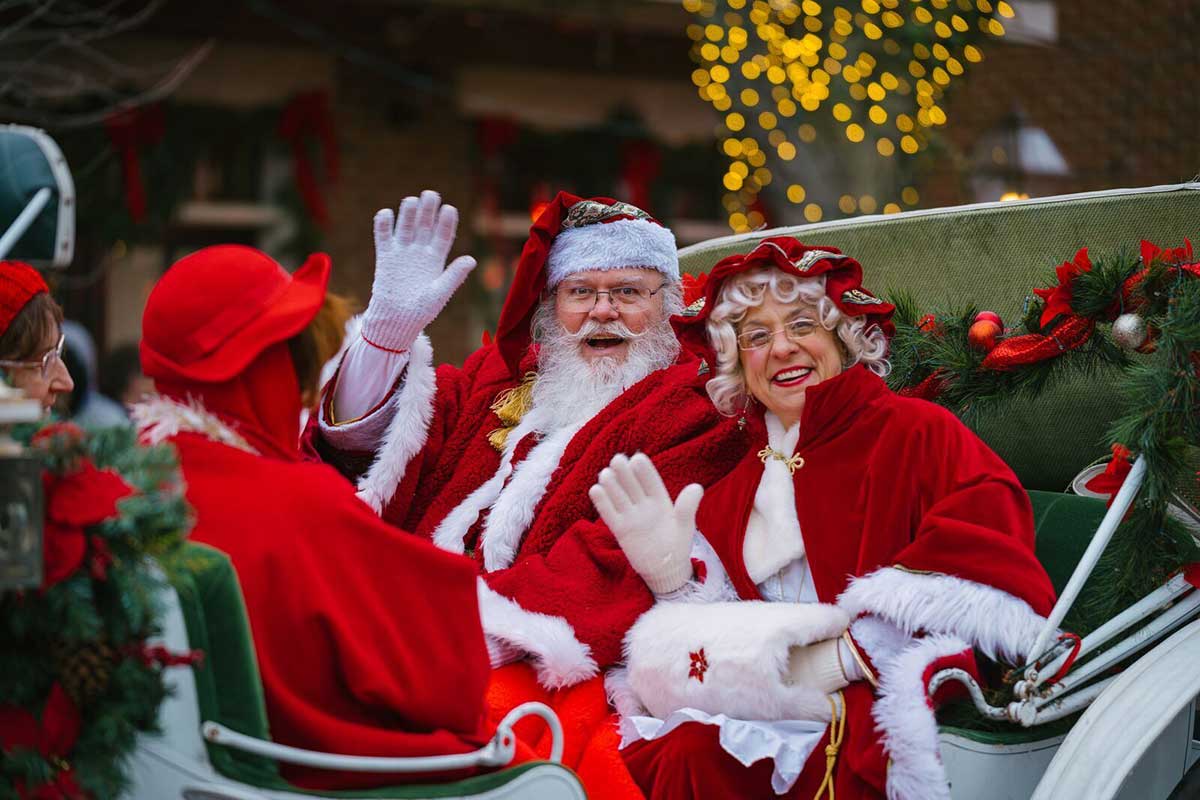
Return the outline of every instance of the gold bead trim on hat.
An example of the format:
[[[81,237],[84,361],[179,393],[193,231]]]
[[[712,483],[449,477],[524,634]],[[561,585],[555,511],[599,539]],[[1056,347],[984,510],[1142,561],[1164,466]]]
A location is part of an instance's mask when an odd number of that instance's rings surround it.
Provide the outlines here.
[[[805,253],[798,259],[792,262],[797,269],[802,272],[806,272],[814,266],[818,261],[826,259],[840,259],[847,258],[847,256],[829,251],[819,250],[812,250]]]
[[[844,291],[841,298],[843,303],[849,303],[859,305],[882,305],[883,301],[859,289],[852,289]]]
[[[801,455],[797,454],[789,457],[769,446],[768,446],[759,451],[757,455],[764,465],[771,459],[777,460],[783,463],[785,467],[789,470],[789,474],[794,475],[795,471],[804,466],[805,461]]]
[[[626,216],[643,220],[654,220],[648,213],[630,204],[618,201],[608,205],[591,200],[585,200],[571,206],[561,226],[563,230],[583,227],[618,217]]]
[[[810,250],[797,259],[791,259],[785,251],[777,243],[769,241],[763,241],[755,249],[763,247],[771,247],[779,251],[798,271],[807,272],[817,262],[824,259],[841,259],[848,258],[847,255],[824,250]]]

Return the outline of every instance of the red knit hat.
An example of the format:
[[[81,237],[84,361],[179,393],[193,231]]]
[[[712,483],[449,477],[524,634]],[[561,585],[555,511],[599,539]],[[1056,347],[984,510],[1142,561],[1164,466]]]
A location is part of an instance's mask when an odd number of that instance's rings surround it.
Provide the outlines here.
[[[286,272],[275,260],[253,248],[237,245],[214,245],[182,258],[166,272],[150,293],[143,317],[143,336],[140,347],[143,370],[148,377],[172,381],[223,382],[240,374],[265,348],[300,333],[320,310],[326,291],[331,265],[326,254],[313,254],[293,275]]]
[[[583,271],[640,267],[658,270],[674,282],[679,280],[678,255],[673,233],[648,214],[635,206],[604,197],[585,199],[561,191],[546,207],[532,225],[499,321],[496,338],[498,346],[513,375],[519,375],[519,363],[531,341],[530,322],[544,291],[555,286],[568,275]]]
[[[26,263],[14,261],[0,261],[0,336],[3,336],[14,319],[36,295],[49,291],[48,286],[40,274],[32,267]]]
[[[866,316],[869,327],[878,326],[890,340],[895,331],[891,318],[895,307],[870,294],[862,285],[862,267],[856,260],[833,247],[809,246],[792,237],[771,237],[763,240],[748,253],[731,255],[718,262],[708,274],[685,280],[685,312],[672,318],[680,343],[689,350],[715,364],[715,354],[708,339],[706,324],[716,303],[722,287],[729,278],[755,269],[776,268],[793,276],[809,278],[825,275],[825,294],[845,316]]]

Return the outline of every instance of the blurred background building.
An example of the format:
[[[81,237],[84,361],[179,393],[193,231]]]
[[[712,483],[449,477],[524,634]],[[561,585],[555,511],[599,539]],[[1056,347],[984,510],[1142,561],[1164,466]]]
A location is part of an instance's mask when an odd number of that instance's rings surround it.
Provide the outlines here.
[[[119,0],[101,5],[70,0],[16,0],[0,6],[0,118],[43,126],[60,142],[74,171],[79,199],[77,258],[56,283],[68,314],[89,329],[101,354],[138,340],[143,301],[156,278],[179,256],[212,242],[240,242],[265,248],[291,268],[310,250],[326,250],[335,260],[334,288],[366,302],[373,264],[371,221],[374,211],[430,186],[463,211],[457,250],[477,255],[481,265],[431,330],[441,360],[460,361],[493,326],[532,214],[559,189],[630,200],[672,225],[682,245],[735,231],[945,205],[1190,180],[1200,170],[1199,7],[1193,0],[769,0],[577,0],[573,2],[406,0],[258,0],[206,5],[169,0]]]

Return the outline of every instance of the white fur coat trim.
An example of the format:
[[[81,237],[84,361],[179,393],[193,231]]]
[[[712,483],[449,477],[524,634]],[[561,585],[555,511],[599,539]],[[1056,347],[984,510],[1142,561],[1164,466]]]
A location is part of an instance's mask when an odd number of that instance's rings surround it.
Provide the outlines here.
[[[485,521],[481,539],[485,571],[493,571],[506,568],[512,564],[518,549],[533,521],[535,510],[545,494],[552,475],[559,466],[564,452],[583,423],[554,431],[533,447],[525,459],[518,464],[507,484],[500,491]]]
[[[680,276],[677,248],[674,236],[670,230],[656,223],[637,219],[630,219],[588,225],[561,231],[555,238],[547,259],[548,286],[553,287],[569,275],[583,271],[644,267],[659,271],[673,282],[679,282]]]
[[[540,684],[549,689],[556,689],[572,685],[597,675],[599,670],[588,646],[577,639],[571,626],[564,618],[528,611],[512,600],[494,591],[480,578],[477,585],[480,614],[484,633],[531,654]]]
[[[980,648],[989,659],[1021,664],[1046,621],[1023,600],[993,587],[950,575],[916,573],[893,567],[885,567],[853,580],[836,602],[852,616],[870,613],[889,621],[911,635],[923,632],[952,634]]]
[[[433,400],[436,388],[436,377],[432,362],[432,348],[428,338],[422,333],[412,344],[404,383],[394,401],[395,415],[388,427],[382,446],[378,450],[371,466],[358,482],[358,496],[378,514],[387,506],[404,476],[408,464],[426,443],[433,414]]]
[[[447,514],[434,531],[432,538],[435,545],[443,549],[457,553],[464,553],[464,537],[484,509],[490,507],[496,500],[513,470],[512,461],[516,446],[533,429],[527,414],[525,419],[514,428],[507,437],[499,466],[493,476],[477,488]]]
[[[734,718],[765,720],[800,719],[828,719],[829,708],[824,691],[787,681],[790,648],[840,636],[851,620],[839,607],[825,604],[802,604],[745,601],[712,603],[660,603],[640,617],[624,639],[630,684],[645,707],[654,716],[662,720],[680,708],[693,708],[712,714],[725,713]]]
[[[925,669],[937,659],[957,654],[969,649],[969,645],[958,637],[935,635],[919,640],[904,650],[880,672],[880,687],[872,712],[890,761],[887,773],[887,796],[889,800],[951,800],[945,770],[940,758],[937,722],[927,692],[924,676]]]
[[[207,410],[201,401],[191,397],[184,403],[162,395],[156,395],[132,406],[130,412],[132,420],[139,433],[142,442],[149,445],[156,445],[181,432],[197,433],[222,444],[253,454],[259,454],[245,439],[222,420]]]

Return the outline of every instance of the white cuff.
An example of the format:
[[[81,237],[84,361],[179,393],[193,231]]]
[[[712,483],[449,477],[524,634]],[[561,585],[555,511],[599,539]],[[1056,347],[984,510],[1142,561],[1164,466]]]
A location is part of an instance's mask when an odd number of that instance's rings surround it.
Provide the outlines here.
[[[394,353],[378,349],[359,336],[348,348],[341,365],[333,392],[332,405],[333,419],[321,421],[334,428],[356,423],[364,419],[369,412],[387,398],[409,361],[409,353]]]

